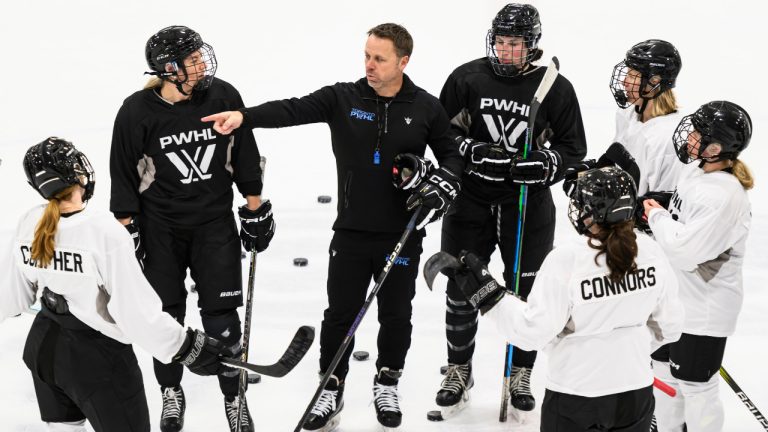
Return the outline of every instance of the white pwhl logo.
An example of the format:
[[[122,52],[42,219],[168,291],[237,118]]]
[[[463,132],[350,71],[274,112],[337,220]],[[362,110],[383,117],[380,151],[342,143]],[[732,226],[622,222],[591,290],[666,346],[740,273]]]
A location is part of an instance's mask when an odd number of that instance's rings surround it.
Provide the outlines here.
[[[412,118],[408,117],[404,117],[404,119],[407,125],[410,125],[412,120]]]
[[[208,173],[211,161],[215,151],[216,144],[210,144],[207,146],[201,146],[196,148],[194,156],[190,156],[186,149],[182,149],[178,153],[174,152],[165,153],[169,159],[182,175],[184,177],[180,181],[184,184],[188,184],[195,181],[211,179],[212,175]],[[204,147],[203,155],[199,155]]]
[[[519,138],[525,131],[528,122],[512,118],[506,123],[501,115],[482,114],[482,116],[493,142],[496,143],[502,143],[509,152],[516,153],[518,150],[515,144]]]

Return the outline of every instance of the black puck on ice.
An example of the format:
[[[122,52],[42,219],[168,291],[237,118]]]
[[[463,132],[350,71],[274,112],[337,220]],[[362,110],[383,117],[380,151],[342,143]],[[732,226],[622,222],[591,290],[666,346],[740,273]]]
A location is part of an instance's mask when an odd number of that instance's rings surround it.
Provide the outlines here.
[[[248,384],[256,384],[260,383],[261,379],[261,375],[256,373],[248,373],[247,380]]]
[[[427,419],[430,421],[434,421],[436,422],[443,421],[442,413],[438,410],[432,410],[427,413]]]
[[[445,375],[447,373],[448,367],[447,365],[444,365],[440,367],[440,373],[441,375]]]
[[[353,353],[353,358],[358,361],[364,361],[368,359],[370,354],[366,351],[356,351],[354,352]]]
[[[331,196],[325,195],[320,195],[317,197],[317,201],[320,203],[330,203],[332,200]]]
[[[293,263],[296,266],[302,267],[308,265],[308,259],[306,258],[300,257],[298,258],[294,258]]]

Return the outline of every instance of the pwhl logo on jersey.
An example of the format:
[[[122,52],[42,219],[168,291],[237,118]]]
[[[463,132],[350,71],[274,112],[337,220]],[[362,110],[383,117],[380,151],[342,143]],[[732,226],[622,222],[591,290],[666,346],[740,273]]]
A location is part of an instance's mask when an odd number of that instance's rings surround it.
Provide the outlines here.
[[[200,146],[195,149],[194,155],[190,155],[186,148],[176,152],[167,152],[166,155],[183,177],[180,181],[184,184],[188,184],[195,181],[209,179],[213,176],[207,172],[215,152],[216,143],[213,143],[206,146]],[[210,141],[218,138],[213,133],[212,129],[209,128],[198,131],[190,131],[183,133],[162,137],[160,139],[161,150],[167,146],[173,144],[180,145],[200,141]]]
[[[517,152],[517,148],[515,144],[519,138],[525,131],[527,127],[527,120],[512,118],[507,121],[505,119],[506,115],[498,114],[481,114],[494,144],[495,143],[503,143],[506,149],[511,152]],[[517,113],[522,116],[528,117],[530,106],[509,100],[492,98],[480,98],[480,110],[492,108],[496,111],[509,112],[513,114]]]

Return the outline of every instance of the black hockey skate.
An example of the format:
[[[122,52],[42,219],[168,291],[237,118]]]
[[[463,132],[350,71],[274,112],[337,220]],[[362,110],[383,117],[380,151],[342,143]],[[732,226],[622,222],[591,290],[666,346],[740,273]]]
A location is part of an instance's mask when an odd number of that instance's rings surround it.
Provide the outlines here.
[[[225,411],[230,429],[231,432],[254,432],[253,422],[248,409],[247,401],[244,397],[242,400],[243,408],[241,412],[241,419],[240,430],[237,429],[237,420],[238,408],[241,401],[237,395],[233,397],[225,397],[224,403]]]
[[[301,428],[305,431],[322,432],[329,432],[335,429],[341,420],[340,413],[343,408],[343,402],[344,382],[340,383],[337,377],[334,374],[329,380],[311,411],[309,416]]]
[[[435,399],[441,414],[440,421],[448,418],[462,410],[466,405],[470,398],[469,390],[474,386],[471,362],[464,364],[449,364],[439,390]]]
[[[511,373],[512,378],[510,382],[509,392],[510,396],[510,401],[513,407],[521,411],[532,411],[535,407],[536,402],[531,393],[530,384],[531,368],[513,366]]]
[[[178,432],[183,430],[185,409],[185,396],[182,388],[179,386],[177,387],[161,387],[163,404],[160,423],[160,430],[163,432]]]
[[[398,381],[401,375],[401,371],[397,370],[392,370],[386,367],[382,367],[378,374],[374,376],[373,388],[374,402],[378,422],[382,425],[384,431],[396,430],[400,425],[402,421],[402,413],[399,404]]]

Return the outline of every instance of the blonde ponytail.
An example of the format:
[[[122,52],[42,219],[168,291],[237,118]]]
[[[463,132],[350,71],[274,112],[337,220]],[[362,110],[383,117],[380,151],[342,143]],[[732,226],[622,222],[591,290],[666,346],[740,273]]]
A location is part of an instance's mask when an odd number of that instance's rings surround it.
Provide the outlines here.
[[[57,230],[59,220],[61,215],[60,208],[60,201],[70,199],[73,192],[80,185],[72,185],[57,193],[54,197],[50,199],[36,227],[33,240],[31,246],[31,257],[37,267],[44,268],[48,266],[53,258],[55,243],[55,237]]]
[[[742,186],[745,190],[749,190],[753,188],[754,184],[754,180],[751,171],[745,163],[738,159],[733,161],[732,170],[733,175],[738,179]]]

